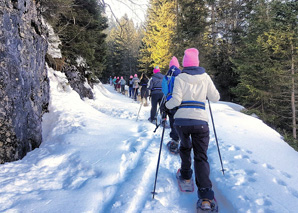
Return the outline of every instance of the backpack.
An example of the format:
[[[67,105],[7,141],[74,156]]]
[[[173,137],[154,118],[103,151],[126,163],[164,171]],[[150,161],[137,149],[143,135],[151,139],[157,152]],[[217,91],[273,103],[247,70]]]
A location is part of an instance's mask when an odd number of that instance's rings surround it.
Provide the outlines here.
[[[138,88],[139,86],[139,79],[137,77],[133,82],[133,88]]]
[[[162,81],[162,92],[163,92],[167,99],[167,101],[171,99],[174,85],[175,77],[176,76],[164,76],[163,80]]]
[[[168,72],[167,75],[165,75],[162,81],[162,91],[166,97],[168,102],[172,97],[172,94],[174,85],[175,77],[181,73],[181,70],[178,68],[174,66],[172,66]]]

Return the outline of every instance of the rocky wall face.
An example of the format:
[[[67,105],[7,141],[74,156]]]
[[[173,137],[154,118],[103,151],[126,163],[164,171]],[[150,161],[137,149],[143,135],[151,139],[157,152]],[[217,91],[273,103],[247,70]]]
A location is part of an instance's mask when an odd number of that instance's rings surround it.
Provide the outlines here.
[[[0,3],[0,163],[12,161],[20,159],[25,156],[27,152],[38,147],[42,141],[42,129],[41,124],[42,120],[42,116],[47,110],[49,99],[49,83],[45,63],[45,55],[47,51],[47,43],[43,33],[43,29],[41,23],[41,16],[39,10],[38,1],[30,0],[1,0]]]

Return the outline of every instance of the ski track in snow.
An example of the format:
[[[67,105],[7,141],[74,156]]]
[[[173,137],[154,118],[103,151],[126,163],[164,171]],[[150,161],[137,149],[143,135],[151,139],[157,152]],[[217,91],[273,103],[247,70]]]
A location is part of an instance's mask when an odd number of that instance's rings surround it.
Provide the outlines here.
[[[160,126],[156,132],[157,133],[153,133],[155,126],[149,123],[153,127],[148,129],[148,123],[147,119],[143,118],[144,114],[141,110],[138,122],[140,123],[137,135],[123,141],[128,153],[123,154],[120,170],[120,178],[119,182],[113,185],[115,193],[103,204],[102,212],[138,212],[140,208],[145,212],[188,212],[195,209],[196,193],[183,193],[184,199],[180,199],[175,175],[177,170],[180,166],[180,157],[169,153],[166,148],[166,143],[170,140],[169,136],[169,129],[165,130],[163,145],[159,170],[156,187],[157,194],[153,201],[151,192],[153,191],[155,177],[159,150],[162,130]],[[120,108],[110,107],[92,106],[97,110],[110,116],[119,117],[126,119],[136,119],[139,108],[139,103],[136,108],[136,113],[132,112],[127,112],[123,115],[124,110]],[[174,199],[170,197],[174,197],[177,201],[175,206],[168,206],[167,199]],[[110,93],[116,97],[112,99],[121,100],[122,97],[127,98],[120,94],[116,94],[112,92]],[[142,122],[147,124],[141,124]],[[106,88],[111,90],[109,87]]]
[[[165,129],[164,137],[156,188],[157,195],[152,200],[152,194],[161,139],[162,126],[154,133],[155,126],[148,122],[150,106],[141,109],[138,121],[135,120],[141,105],[114,91],[113,87],[101,84],[99,90],[105,98],[101,97],[102,102],[91,100],[85,100],[92,108],[104,114],[108,118],[119,119],[119,128],[123,128],[121,134],[127,135],[121,140],[118,134],[115,142],[113,135],[109,135],[98,132],[98,126],[103,125],[103,121],[92,120],[92,116],[82,119],[83,113],[73,117],[74,112],[65,112],[61,118],[59,111],[51,113],[52,118],[48,118],[48,128],[53,130],[45,135],[46,141],[41,147],[30,152],[23,160],[2,165],[0,188],[0,212],[22,212],[23,205],[27,207],[25,212],[53,212],[60,212],[68,201],[67,199],[56,199],[67,197],[68,193],[80,189],[79,193],[71,195],[74,200],[83,203],[73,203],[74,207],[69,207],[79,212],[119,212],[136,213],[140,212],[183,213],[195,212],[195,207],[197,199],[197,187],[193,193],[183,193],[179,191],[175,174],[180,165],[180,157],[169,153],[165,145],[170,139],[169,135],[170,129]],[[236,118],[232,125],[233,131],[228,128],[222,128],[225,124],[215,120],[219,146],[226,175],[222,175],[218,152],[211,121],[209,125],[210,131],[210,143],[208,151],[208,155],[210,166],[210,176],[221,213],[242,212],[293,212],[297,206],[294,202],[289,205],[285,205],[285,199],[298,200],[298,192],[295,183],[295,175],[290,169],[285,170],[273,161],[269,164],[265,155],[255,155],[255,153],[267,149],[250,146],[246,146],[236,145],[240,141],[245,144],[247,134],[259,134],[255,131],[236,124]],[[220,116],[224,123],[224,116],[234,116],[235,111],[222,109],[215,111],[215,119]],[[86,149],[91,156],[101,153],[95,160],[85,155],[80,155],[79,149]],[[100,145],[97,137],[109,137],[109,144]],[[128,129],[121,121],[126,124],[133,125],[135,129]],[[106,161],[112,156],[118,160]],[[70,150],[68,142],[75,148]],[[255,139],[249,135],[249,140]],[[263,137],[257,135],[257,140]],[[108,166],[113,166],[110,172]],[[89,151],[88,146],[94,147]],[[126,132],[133,132],[129,136]],[[97,126],[93,130],[92,125]],[[83,129],[88,128],[87,133]],[[272,191],[270,185],[274,186]],[[58,128],[54,127],[58,123]]]
[[[129,139],[123,141],[124,145],[128,151],[127,155],[123,153],[120,171],[120,179],[118,183],[113,185],[115,193],[106,202],[101,210],[104,212],[138,212],[139,209],[143,209],[143,212],[190,212],[194,211],[197,199],[196,190],[192,193],[181,193],[178,189],[175,175],[177,170],[180,166],[180,159],[179,155],[172,155],[167,151],[166,144],[170,139],[168,135],[170,130],[166,128],[165,132],[156,189],[157,194],[153,201],[151,192],[153,191],[158,155],[161,137],[162,127],[160,127],[156,133],[153,133],[154,128],[148,130],[148,125],[140,124],[138,134]],[[133,112],[127,112],[123,109],[113,107],[113,105],[108,106],[105,102],[104,106],[92,106],[97,110],[109,116],[118,117],[125,119],[136,119],[137,113]],[[214,190],[216,193],[221,210],[223,213],[226,205],[229,210],[233,208],[215,186]],[[121,100],[124,96],[113,92],[110,87],[106,87],[114,97],[113,100]],[[167,205],[167,199],[172,199],[176,200],[176,205],[172,206]],[[138,122],[149,122],[143,118],[144,115],[141,110]],[[221,207],[221,201],[224,201],[225,205]],[[139,110],[139,105],[137,105],[136,112]],[[210,139],[214,141],[213,135]]]

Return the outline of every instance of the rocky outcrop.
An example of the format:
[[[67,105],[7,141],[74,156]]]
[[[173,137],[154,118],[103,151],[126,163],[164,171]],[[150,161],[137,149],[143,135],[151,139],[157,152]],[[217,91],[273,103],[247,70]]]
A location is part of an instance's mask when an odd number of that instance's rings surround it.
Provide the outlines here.
[[[43,36],[43,31],[41,21],[41,16],[39,10],[38,1],[32,0],[1,0],[0,3],[0,163],[12,161],[19,159],[25,156],[28,151],[38,147],[42,141],[42,116],[47,110],[49,99],[49,84],[45,64],[45,55],[47,51],[47,44],[46,40]]]
[[[68,66],[64,68],[63,72],[64,72],[68,80],[71,87],[79,94],[81,99],[86,98],[88,98],[93,99],[94,97],[92,90],[86,79],[85,74],[84,68],[83,67],[81,71],[77,70],[79,69],[73,65],[72,66]]]

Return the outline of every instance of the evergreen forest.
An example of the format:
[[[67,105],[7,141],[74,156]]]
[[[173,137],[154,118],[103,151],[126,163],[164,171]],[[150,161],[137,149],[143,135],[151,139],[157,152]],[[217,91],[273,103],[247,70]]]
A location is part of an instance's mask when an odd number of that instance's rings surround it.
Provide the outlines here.
[[[106,84],[109,77],[122,76],[128,81],[129,75],[145,73],[150,77],[154,67],[158,64],[163,74],[167,72],[171,58],[176,55],[181,65],[185,48],[196,47],[200,52],[200,66],[204,67],[215,83],[221,95],[221,101],[228,101],[243,105],[246,109],[244,113],[256,115],[267,124],[278,131],[292,147],[298,150],[296,113],[297,107],[298,80],[297,76],[298,56],[298,0],[153,0],[149,0],[145,23],[136,23],[126,15],[118,19],[106,16],[106,9],[109,5],[103,0],[41,0],[43,16],[52,26],[62,42],[61,49],[65,63],[77,65],[77,59],[81,57],[86,61],[86,68],[90,73],[93,80],[99,79]]]

